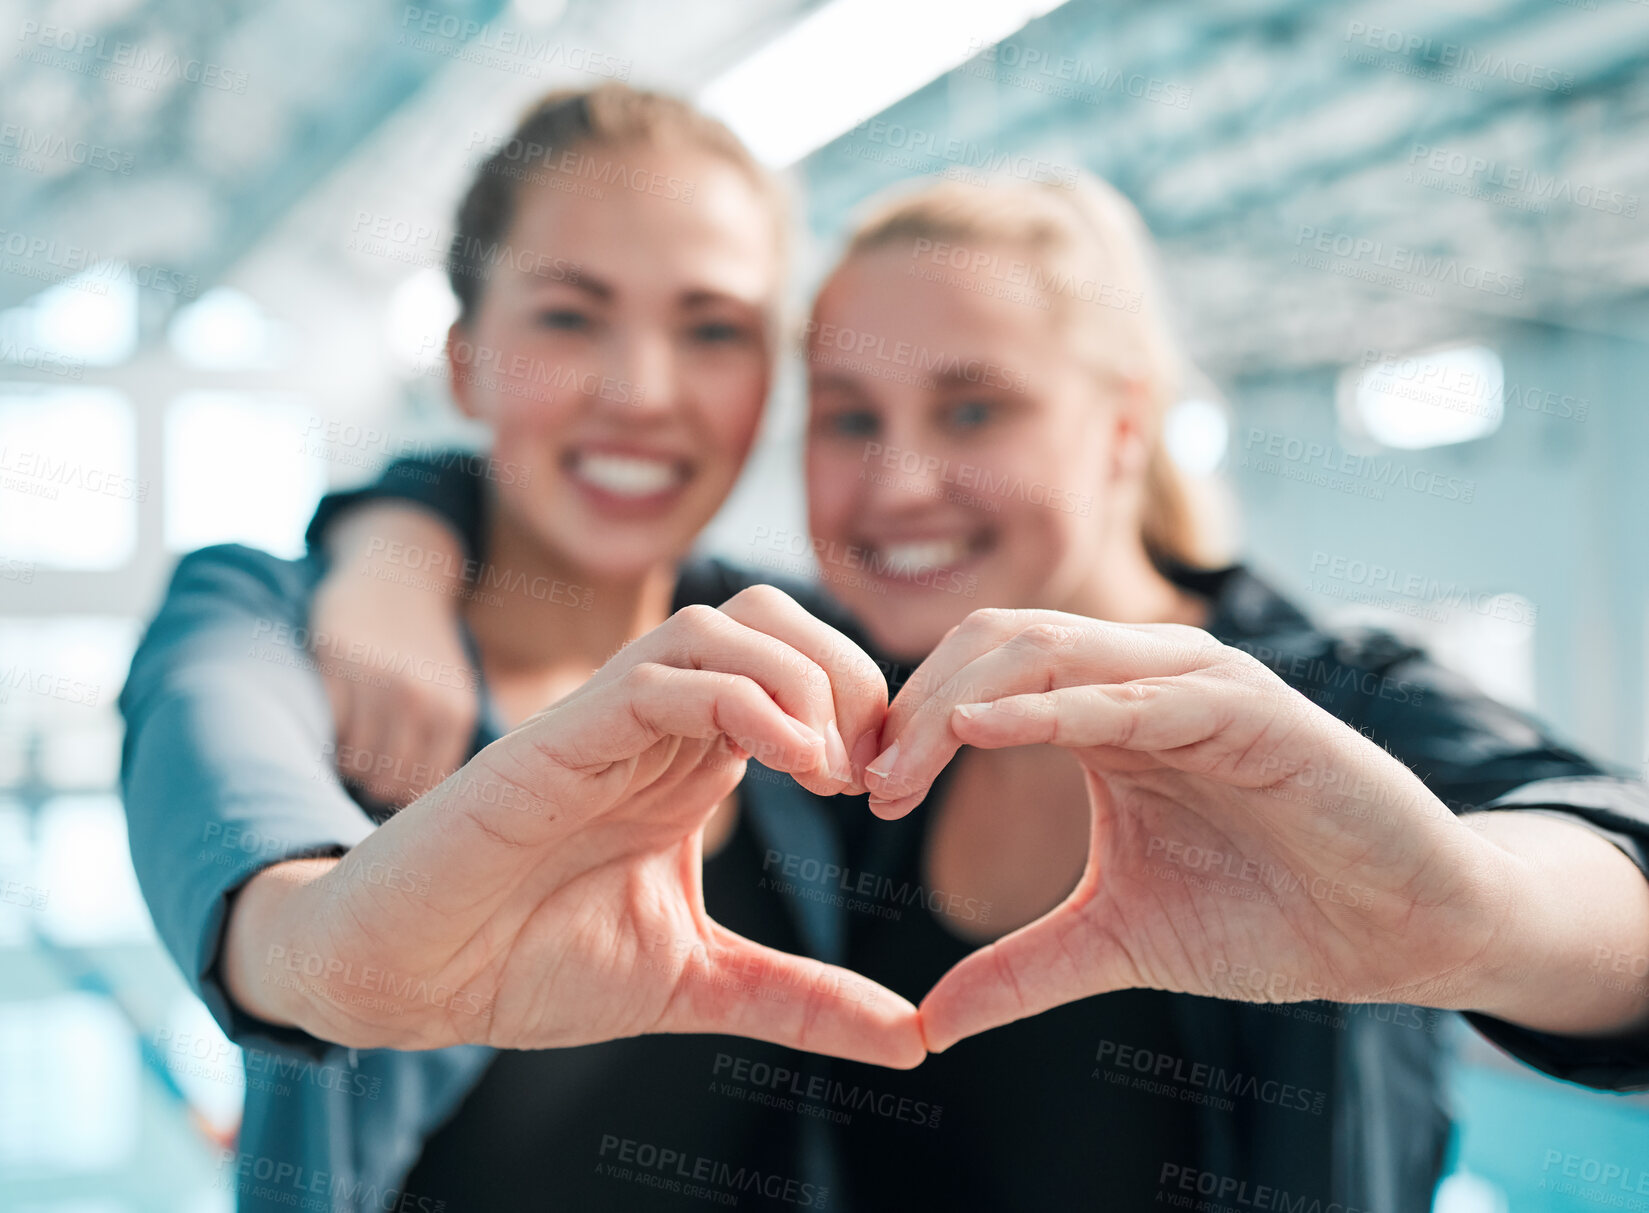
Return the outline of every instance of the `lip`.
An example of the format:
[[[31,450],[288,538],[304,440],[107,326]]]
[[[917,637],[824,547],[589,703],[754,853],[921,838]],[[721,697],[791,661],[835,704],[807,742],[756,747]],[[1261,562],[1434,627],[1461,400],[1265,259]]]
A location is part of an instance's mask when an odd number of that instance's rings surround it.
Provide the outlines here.
[[[628,443],[597,443],[574,444],[563,453],[559,465],[568,482],[591,510],[604,518],[616,521],[655,519],[674,508],[695,478],[696,470],[692,461],[675,452]],[[648,479],[647,465],[671,465],[674,470],[674,482],[660,486],[656,491],[637,491],[631,487],[620,488],[617,483],[627,478],[632,484]],[[603,464],[608,484],[582,473],[587,461]]]
[[[936,586],[940,580],[977,564],[996,547],[997,540],[993,530],[966,532],[908,534],[872,539],[861,538],[855,542],[869,552],[868,571],[878,581],[895,588],[927,589]]]

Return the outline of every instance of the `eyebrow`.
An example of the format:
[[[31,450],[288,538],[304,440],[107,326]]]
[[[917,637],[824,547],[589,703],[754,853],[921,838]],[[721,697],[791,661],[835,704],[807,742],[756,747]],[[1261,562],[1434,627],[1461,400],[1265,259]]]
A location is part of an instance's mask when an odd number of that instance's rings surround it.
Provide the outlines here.
[[[611,286],[601,280],[592,278],[581,270],[576,275],[567,276],[533,272],[528,276],[537,280],[535,285],[543,287],[556,286],[567,286],[575,288],[601,302],[609,302],[613,297],[615,292]]]
[[[814,388],[837,389],[845,391],[861,398],[868,398],[863,386],[859,380],[850,374],[826,371],[810,375],[810,383]]]
[[[576,288],[599,302],[611,302],[617,294],[616,290],[606,282],[582,272],[574,276],[534,275],[542,286],[567,286]],[[759,303],[725,291],[699,288],[684,292],[680,298],[681,305],[690,308],[726,303],[747,307],[758,307]]]

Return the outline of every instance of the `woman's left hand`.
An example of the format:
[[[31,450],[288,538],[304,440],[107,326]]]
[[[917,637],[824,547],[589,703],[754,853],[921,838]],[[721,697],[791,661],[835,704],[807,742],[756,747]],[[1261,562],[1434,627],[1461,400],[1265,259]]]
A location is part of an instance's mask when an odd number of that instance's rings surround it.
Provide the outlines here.
[[[1176,625],[1121,625],[1058,612],[985,610],[973,613],[921,665],[893,704],[882,735],[889,748],[867,776],[874,811],[886,818],[909,812],[962,744],[987,749],[1046,743],[1070,749],[1086,771],[1092,814],[1089,860],[1076,890],[1054,910],[959,962],[928,994],[920,1009],[930,1048],[1097,993],[1139,987],[1261,1002],[1325,1000],[1468,1007],[1490,966],[1503,964],[1501,932],[1514,893],[1506,853],[1457,818],[1396,758],[1294,690],[1260,662],[1195,628]]]

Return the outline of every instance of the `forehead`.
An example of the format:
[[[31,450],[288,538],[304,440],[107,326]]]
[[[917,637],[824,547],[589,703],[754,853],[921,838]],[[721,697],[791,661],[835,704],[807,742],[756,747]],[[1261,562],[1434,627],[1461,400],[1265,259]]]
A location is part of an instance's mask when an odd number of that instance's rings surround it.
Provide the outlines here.
[[[983,359],[1029,376],[1064,351],[1053,303],[1044,292],[1010,282],[1011,271],[1003,268],[1025,255],[1004,245],[992,269],[956,270],[935,264],[909,245],[895,245],[852,256],[829,278],[814,307],[810,361],[815,370],[849,371],[857,364],[865,379],[881,378],[865,362],[913,351],[931,358]]]
[[[777,219],[767,200],[740,170],[719,157],[701,151],[640,146],[579,146],[546,154],[543,162],[524,169],[506,241],[524,251],[560,255],[622,291],[675,290],[688,285],[764,302],[777,289],[781,263]],[[513,260],[530,264],[531,255]]]

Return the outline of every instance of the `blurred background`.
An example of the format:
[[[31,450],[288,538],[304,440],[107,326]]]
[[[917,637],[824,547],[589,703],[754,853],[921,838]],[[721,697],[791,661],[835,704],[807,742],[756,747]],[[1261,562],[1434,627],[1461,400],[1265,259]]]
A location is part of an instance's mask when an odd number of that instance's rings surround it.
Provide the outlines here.
[[[1325,619],[1372,619],[1417,637],[1498,695],[1540,713],[1579,747],[1641,775],[1649,749],[1649,215],[1649,5],[1631,0],[1330,0],[949,0],[354,0],[67,0],[0,4],[0,809],[0,1208],[98,1213],[228,1209],[218,1154],[234,1138],[244,1083],[240,1062],[160,950],[132,876],[115,785],[121,737],[115,704],[132,650],[180,552],[235,540],[294,555],[317,497],[427,443],[471,440],[448,405],[436,355],[454,310],[440,268],[460,187],[531,97],[550,87],[621,79],[698,98],[799,185],[808,237],[795,298],[804,301],[854,206],[885,184],[915,174],[1099,172],[1136,201],[1159,240],[1180,323],[1205,375],[1168,421],[1173,454],[1223,504],[1232,548]],[[1552,1155],[1649,1166],[1649,1098],[1604,1096],[1537,1077],[1459,1030],[1451,1090],[1460,1129],[1437,1208],[1452,1213],[1648,1207],[1560,1177]],[[801,529],[799,375],[784,376],[756,459],[708,544],[738,560],[756,523]]]

